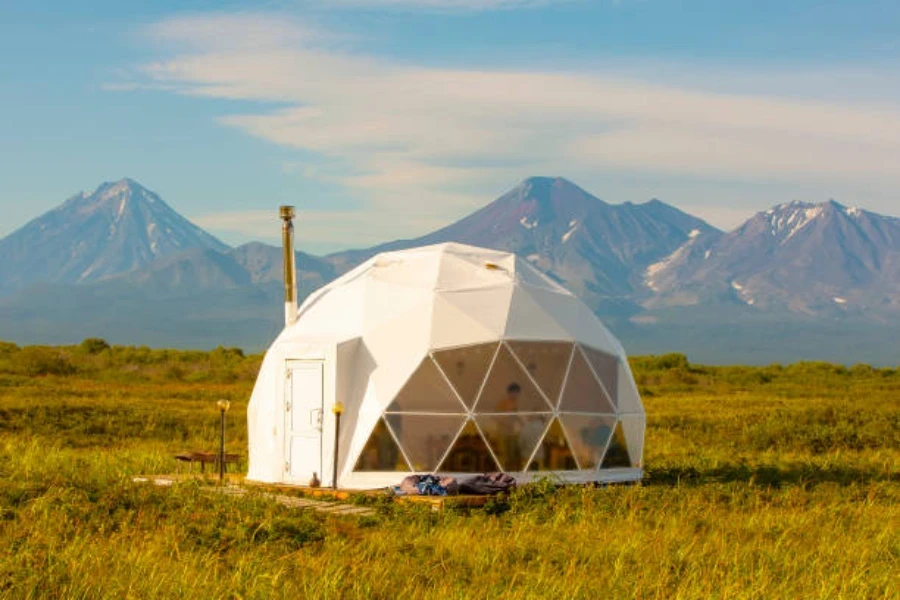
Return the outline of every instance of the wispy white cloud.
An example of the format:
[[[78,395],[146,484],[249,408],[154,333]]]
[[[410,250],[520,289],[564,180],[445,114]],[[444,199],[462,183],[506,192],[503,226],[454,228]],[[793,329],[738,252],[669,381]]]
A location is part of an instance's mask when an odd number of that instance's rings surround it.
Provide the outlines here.
[[[414,10],[476,12],[530,8],[540,7],[555,4],[568,4],[579,0],[322,0],[322,4],[332,7],[366,8],[390,10]]]
[[[334,35],[275,14],[212,14],[167,19],[152,26],[147,34],[164,49],[165,57],[142,68],[143,84],[177,89],[178,93],[203,97],[279,102],[288,108],[262,109],[221,118],[222,123],[282,146],[315,153],[328,167],[304,172],[305,176],[346,186],[369,201],[370,220],[393,227],[387,216],[412,211],[429,219],[457,216],[471,209],[475,197],[483,200],[529,173],[584,175],[600,170],[744,180],[820,181],[900,184],[900,107],[779,95],[777,88],[725,94],[700,85],[682,86],[624,77],[619,69],[566,72],[543,70],[437,68],[386,60],[335,48]],[[350,223],[342,214],[334,222]]]

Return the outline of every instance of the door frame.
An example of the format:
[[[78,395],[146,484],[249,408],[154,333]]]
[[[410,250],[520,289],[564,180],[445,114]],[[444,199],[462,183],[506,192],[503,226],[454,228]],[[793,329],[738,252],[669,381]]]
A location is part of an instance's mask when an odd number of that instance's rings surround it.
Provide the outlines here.
[[[283,480],[287,483],[300,483],[305,485],[307,482],[292,476],[293,460],[291,453],[294,431],[292,422],[295,402],[293,395],[293,371],[303,367],[318,366],[320,381],[320,395],[318,437],[318,465],[311,469],[318,474],[320,481],[323,480],[322,468],[325,462],[324,458],[325,394],[325,372],[326,360],[319,358],[312,359],[285,359],[283,406],[283,420],[284,432],[282,448],[283,470]]]

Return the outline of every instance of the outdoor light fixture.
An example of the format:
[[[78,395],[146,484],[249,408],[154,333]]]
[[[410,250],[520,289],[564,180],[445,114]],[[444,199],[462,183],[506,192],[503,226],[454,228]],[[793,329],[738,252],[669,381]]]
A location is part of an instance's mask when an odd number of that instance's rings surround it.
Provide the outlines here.
[[[344,405],[340,402],[336,402],[332,408],[335,418],[334,450],[333,455],[333,467],[332,488],[337,490],[338,459],[339,455],[339,442],[340,424],[341,416],[344,411]]]
[[[220,412],[220,436],[219,461],[219,480],[221,485],[224,481],[225,465],[225,424],[226,426],[225,416],[230,407],[230,401],[223,399],[218,400],[216,405]]]

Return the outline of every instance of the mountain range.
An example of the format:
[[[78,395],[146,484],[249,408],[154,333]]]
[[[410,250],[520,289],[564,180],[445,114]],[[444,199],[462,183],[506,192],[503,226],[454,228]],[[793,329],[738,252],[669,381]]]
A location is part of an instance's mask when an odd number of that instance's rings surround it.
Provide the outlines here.
[[[608,204],[563,178],[531,177],[480,210],[452,224],[421,237],[320,257],[297,252],[298,281],[300,298],[380,251],[453,241],[515,252],[582,297],[634,352],[683,351],[705,362],[761,362],[814,359],[895,364],[900,304],[900,220],[833,202],[781,204],[754,216],[729,233],[656,199],[643,203]],[[203,347],[221,344],[262,349],[280,328],[282,250],[256,241],[233,249],[178,214],[157,195],[128,178],[74,196],[0,241],[0,338],[23,342],[63,343],[99,335],[118,343]],[[278,230],[277,210],[273,206],[273,232]]]

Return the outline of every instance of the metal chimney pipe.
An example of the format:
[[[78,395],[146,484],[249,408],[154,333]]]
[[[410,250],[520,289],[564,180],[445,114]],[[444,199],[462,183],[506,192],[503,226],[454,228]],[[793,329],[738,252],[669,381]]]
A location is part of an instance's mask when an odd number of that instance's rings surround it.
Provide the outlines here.
[[[297,292],[295,263],[293,218],[295,214],[293,206],[280,206],[280,216],[283,222],[282,229],[284,260],[285,310],[285,326],[289,326],[295,323],[297,319]]]

